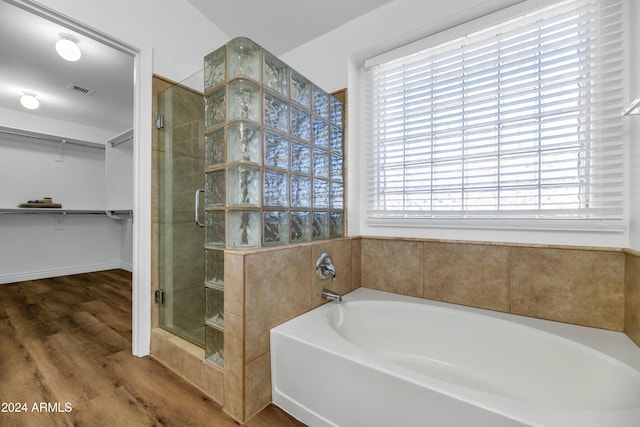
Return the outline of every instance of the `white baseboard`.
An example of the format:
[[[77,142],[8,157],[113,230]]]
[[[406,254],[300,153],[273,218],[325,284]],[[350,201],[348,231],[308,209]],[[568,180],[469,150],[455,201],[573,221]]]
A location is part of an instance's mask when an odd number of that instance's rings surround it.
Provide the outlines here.
[[[0,284],[4,284],[24,281],[29,280],[35,280],[84,273],[108,270],[121,268],[126,269],[131,265],[120,262],[109,262],[111,263],[106,263],[68,267],[44,270],[10,274],[6,275],[0,275]]]
[[[125,270],[129,272],[133,272],[133,267],[132,263],[128,263],[126,262],[120,261],[119,268]]]

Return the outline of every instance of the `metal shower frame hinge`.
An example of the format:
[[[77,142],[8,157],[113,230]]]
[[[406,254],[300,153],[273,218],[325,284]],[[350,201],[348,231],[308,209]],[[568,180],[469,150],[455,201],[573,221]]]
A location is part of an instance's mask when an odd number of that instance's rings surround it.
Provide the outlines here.
[[[154,122],[156,129],[161,130],[165,129],[164,128],[164,115],[161,114],[154,117]]]
[[[160,289],[156,289],[154,292],[154,302],[157,304],[164,304],[164,290]]]

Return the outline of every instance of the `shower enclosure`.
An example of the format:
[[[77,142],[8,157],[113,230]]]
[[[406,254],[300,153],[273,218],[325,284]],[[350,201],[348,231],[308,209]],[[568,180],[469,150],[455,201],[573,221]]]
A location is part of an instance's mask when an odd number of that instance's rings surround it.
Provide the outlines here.
[[[204,322],[205,304],[205,291],[203,287],[204,267],[204,230],[194,222],[195,193],[204,186],[204,107],[202,94],[183,85],[176,84],[158,93],[156,126],[158,134],[157,182],[158,188],[158,276],[159,290],[156,294],[159,326],[204,348],[205,334]]]
[[[262,248],[340,238],[345,237],[344,102],[325,91],[251,40],[240,37],[215,50],[204,58],[204,70],[194,78],[160,92],[157,99],[159,119],[157,159],[158,213],[158,322],[159,326],[204,348],[204,358],[222,370],[225,364],[225,315],[225,253],[249,250],[259,252]]]

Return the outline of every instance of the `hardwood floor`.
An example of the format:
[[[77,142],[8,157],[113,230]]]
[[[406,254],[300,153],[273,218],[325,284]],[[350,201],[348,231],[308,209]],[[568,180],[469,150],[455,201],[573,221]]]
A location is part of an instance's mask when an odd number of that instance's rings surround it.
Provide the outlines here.
[[[0,426],[195,426],[234,427],[238,424],[221,411],[220,406],[151,358],[138,358],[131,355],[131,275],[123,269],[0,285]],[[303,426],[274,406],[269,406],[246,424],[250,427]]]

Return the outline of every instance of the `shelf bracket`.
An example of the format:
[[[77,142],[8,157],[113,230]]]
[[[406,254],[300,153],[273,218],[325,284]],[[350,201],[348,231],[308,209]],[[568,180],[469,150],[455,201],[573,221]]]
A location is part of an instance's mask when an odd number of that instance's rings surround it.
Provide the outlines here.
[[[635,99],[634,99],[628,108],[627,108],[622,112],[622,116],[636,115],[640,115],[640,97],[639,97]]]
[[[62,230],[64,229],[63,222],[63,218],[65,215],[64,211],[63,213],[56,215],[55,216],[55,230]]]
[[[58,153],[58,158],[54,160],[57,162],[63,162],[64,160],[64,147],[66,142],[67,141],[63,139],[60,143]]]

